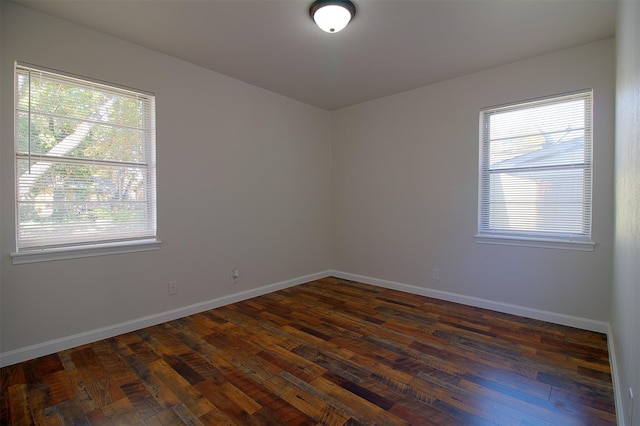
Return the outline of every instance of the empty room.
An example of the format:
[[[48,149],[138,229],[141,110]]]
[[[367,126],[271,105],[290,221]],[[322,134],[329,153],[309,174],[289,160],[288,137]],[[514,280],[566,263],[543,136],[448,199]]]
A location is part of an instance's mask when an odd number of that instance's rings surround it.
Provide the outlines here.
[[[640,1],[629,0],[0,0],[0,424],[175,425],[640,425],[640,211]]]

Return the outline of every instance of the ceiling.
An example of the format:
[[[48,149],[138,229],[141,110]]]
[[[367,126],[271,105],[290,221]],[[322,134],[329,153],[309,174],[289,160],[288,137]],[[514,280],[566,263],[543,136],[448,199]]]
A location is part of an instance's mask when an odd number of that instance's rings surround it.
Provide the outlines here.
[[[307,11],[312,0],[11,0],[17,3],[100,31],[167,54],[297,100],[328,110],[332,110],[538,55],[614,36],[617,0],[354,0],[358,13],[346,29],[336,34],[325,33],[315,26]]]

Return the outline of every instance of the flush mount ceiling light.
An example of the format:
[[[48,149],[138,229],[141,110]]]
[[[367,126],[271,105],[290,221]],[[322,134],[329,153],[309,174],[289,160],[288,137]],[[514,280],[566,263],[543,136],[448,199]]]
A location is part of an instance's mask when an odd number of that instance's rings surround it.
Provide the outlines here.
[[[330,33],[335,33],[343,30],[355,15],[356,11],[355,5],[350,0],[316,0],[310,5],[309,13],[312,18],[323,31]]]

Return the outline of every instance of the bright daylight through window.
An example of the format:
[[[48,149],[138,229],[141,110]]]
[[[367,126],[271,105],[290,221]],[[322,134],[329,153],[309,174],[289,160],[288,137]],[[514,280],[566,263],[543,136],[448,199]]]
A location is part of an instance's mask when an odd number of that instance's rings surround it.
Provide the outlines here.
[[[540,241],[570,243],[592,249],[591,236],[591,204],[592,170],[591,90],[534,101],[487,109],[481,112],[479,215],[478,237],[480,242],[488,242],[492,239],[507,241]],[[481,241],[484,236],[490,240]]]
[[[74,249],[108,243],[130,244],[143,241],[156,241],[155,154],[155,100],[151,95],[19,64],[16,67],[15,90],[15,119],[16,241],[18,254],[49,249]]]

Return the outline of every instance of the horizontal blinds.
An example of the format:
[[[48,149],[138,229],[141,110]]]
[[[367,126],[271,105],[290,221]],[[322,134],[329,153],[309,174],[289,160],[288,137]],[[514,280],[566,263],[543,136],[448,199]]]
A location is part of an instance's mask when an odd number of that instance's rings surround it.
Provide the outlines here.
[[[16,106],[16,197],[17,249],[21,251],[53,247],[82,245],[116,241],[154,238],[156,233],[155,142],[154,96],[18,64],[16,68],[15,92]]]
[[[482,112],[482,152],[480,192],[480,234],[552,238],[566,240],[589,240],[591,225],[592,138],[591,129],[591,91],[509,106],[489,109]]]

